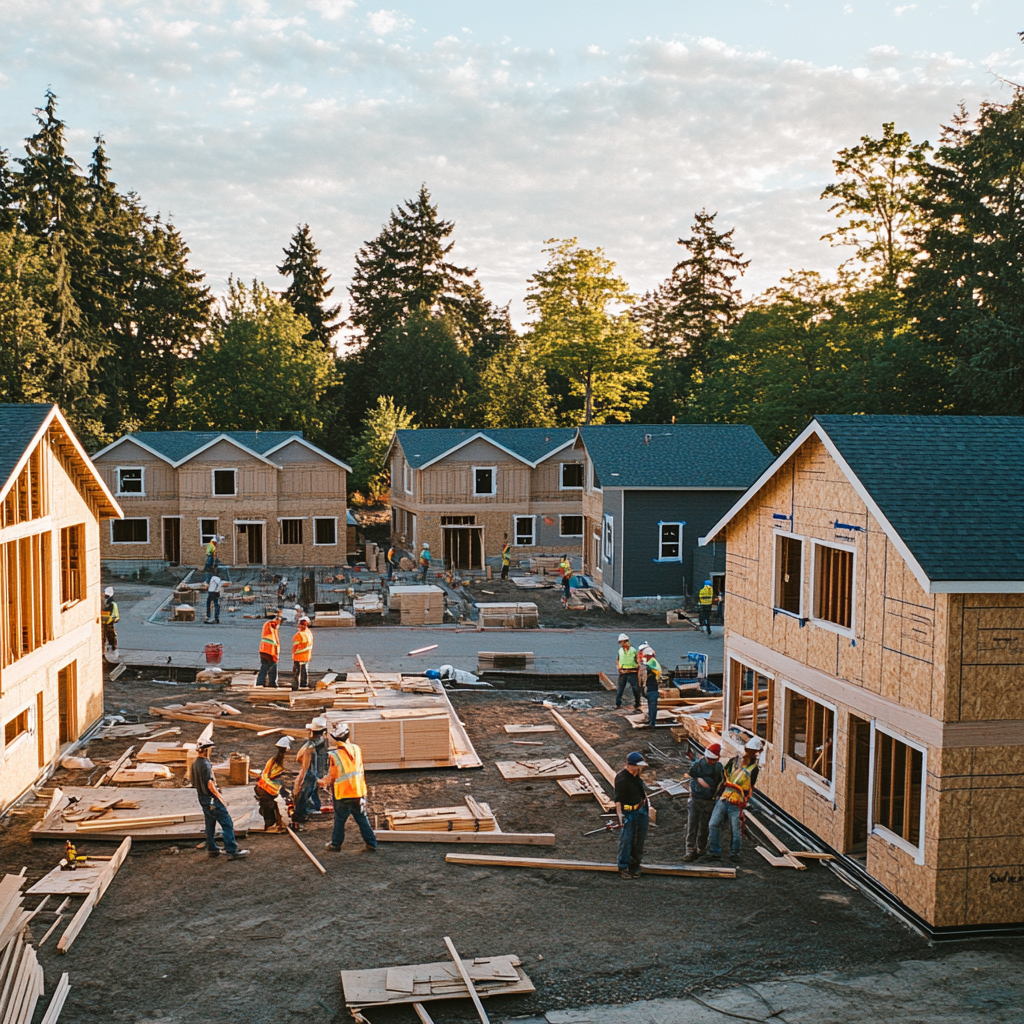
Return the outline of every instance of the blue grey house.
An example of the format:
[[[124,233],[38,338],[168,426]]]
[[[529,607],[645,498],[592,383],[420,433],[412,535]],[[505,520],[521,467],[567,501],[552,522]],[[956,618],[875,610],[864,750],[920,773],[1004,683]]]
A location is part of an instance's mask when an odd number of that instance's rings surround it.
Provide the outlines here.
[[[577,444],[585,450],[584,529],[584,570],[599,581],[608,602],[618,611],[671,608],[699,590],[705,579],[715,577],[716,591],[721,593],[725,568],[724,543],[698,548],[698,538],[714,525],[772,462],[772,455],[750,426],[721,424],[614,424],[579,428]]]

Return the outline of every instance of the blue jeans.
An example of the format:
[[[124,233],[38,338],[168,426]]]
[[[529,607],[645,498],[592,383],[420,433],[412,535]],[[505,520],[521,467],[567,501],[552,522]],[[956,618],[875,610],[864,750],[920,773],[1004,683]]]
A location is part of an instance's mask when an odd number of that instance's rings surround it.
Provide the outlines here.
[[[320,811],[321,805],[317,779],[311,771],[307,771],[300,789],[295,801],[295,820],[300,823],[306,821],[312,810]]]
[[[208,593],[206,609],[206,618],[211,619],[211,605],[213,610],[213,614],[212,618],[219,621],[219,593]]]
[[[708,853],[717,856],[721,856],[721,828],[728,821],[732,833],[731,854],[740,854],[742,847],[742,841],[740,823],[740,806],[719,800],[712,813],[708,828],[709,839],[708,844]]]
[[[237,853],[239,849],[235,838],[232,819],[227,807],[220,801],[215,799],[210,803],[201,803],[205,821],[206,847],[209,852],[219,852],[215,839],[216,825],[220,824],[225,848],[228,854]]]
[[[655,692],[646,692],[646,699],[648,707],[648,723],[651,728],[655,727],[657,719],[658,703],[659,694],[656,690]]]
[[[640,691],[639,687],[638,676],[636,672],[626,673],[620,672],[618,678],[618,682],[616,694],[616,708],[621,707],[626,685],[629,684],[632,690],[635,707],[640,707]]]
[[[366,814],[361,807],[361,801],[357,799],[340,799],[334,798],[334,824],[331,840],[331,844],[336,847],[341,847],[343,843],[346,819],[351,815],[357,825],[363,841],[369,846],[377,848],[377,841]]]
[[[277,662],[266,660],[261,660],[261,664],[256,681],[256,686],[261,686],[278,687],[277,679],[278,667]]]
[[[649,815],[645,809],[623,813],[623,826],[620,836],[618,854],[618,867],[620,871],[637,871],[640,867],[649,825]]]

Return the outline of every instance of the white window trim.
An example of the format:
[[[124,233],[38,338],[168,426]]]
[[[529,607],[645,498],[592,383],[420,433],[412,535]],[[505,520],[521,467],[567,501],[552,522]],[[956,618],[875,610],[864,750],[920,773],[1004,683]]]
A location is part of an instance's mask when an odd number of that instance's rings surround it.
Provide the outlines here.
[[[8,723],[19,716],[24,711],[28,712],[26,731],[18,735],[8,746],[4,740],[3,751],[3,757],[6,758],[10,752],[15,750],[24,743],[36,735],[36,710],[34,700],[19,707],[13,713],[6,716],[2,721],[2,728],[5,730]],[[3,741],[4,733],[0,731],[0,741]]]
[[[488,497],[497,495],[497,466],[478,466],[474,465],[472,468],[472,497]],[[492,490],[489,492],[476,492],[476,475],[479,470],[489,470],[491,473],[491,482]]]
[[[145,477],[147,469],[143,466],[118,465],[115,470],[117,483],[116,496],[139,497],[146,497]],[[137,491],[123,491],[121,488],[121,472],[124,470],[137,470],[141,472],[141,490]]]
[[[857,625],[856,605],[857,589],[857,551],[855,546],[836,542],[822,541],[812,538],[811,543],[810,573],[806,588],[810,595],[807,619],[816,626],[849,638],[855,638]],[[817,550],[822,547],[850,551],[853,556],[851,575],[851,626],[847,628],[828,620],[816,618],[813,613],[816,604]]]
[[[658,563],[681,563],[683,560],[683,534],[686,523],[683,521],[659,521],[657,525],[658,527],[658,556],[654,561]],[[679,553],[677,557],[664,557],[662,554],[662,547],[663,543],[662,530],[663,526],[674,526],[679,526],[679,537],[678,541]]]
[[[896,847],[913,856],[915,864],[923,865],[925,861],[924,847],[927,800],[928,751],[926,746],[899,733],[887,726],[880,725],[872,718],[870,726],[868,808],[869,835],[876,835],[891,845]],[[919,842],[916,846],[882,825],[874,823],[876,774],[876,735],[880,732],[921,753],[922,759],[921,792],[919,814]]]
[[[521,515],[517,514],[513,516],[513,546],[518,547],[531,547],[537,545],[536,519],[536,515]],[[519,531],[517,526],[517,522],[524,519],[529,519],[531,522],[531,541],[527,544],[521,544],[518,539]]]
[[[784,692],[790,690],[831,710],[833,717],[832,742],[833,755],[832,764],[833,779],[829,780],[798,761],[799,766],[797,779],[815,792],[834,803],[836,782],[838,727],[838,711],[837,706],[815,694],[787,680],[783,680],[782,685],[784,690],[782,724],[783,729],[781,749],[784,757],[788,756],[789,706],[788,695]]]
[[[313,542],[313,546],[318,547],[334,547],[338,546],[338,517],[313,516],[313,532],[312,536]],[[319,543],[316,539],[316,523],[320,520],[333,520],[335,527],[334,532],[335,538],[333,543]]]
[[[124,546],[145,546],[150,544],[151,533],[150,526],[150,517],[134,516],[127,516],[120,520],[110,519],[110,541],[111,545]],[[144,520],[146,523],[146,531],[147,539],[144,541],[115,541],[113,538],[114,522],[124,522],[129,520]]]
[[[414,479],[412,467],[407,463],[403,463],[403,489],[406,494],[413,495],[414,491]]]
[[[229,467],[215,467],[211,469],[211,496],[215,497],[238,497],[238,472],[237,468]],[[215,474],[218,472],[232,472],[234,480],[234,490],[232,494],[228,494],[218,493],[215,488]]]
[[[604,513],[602,520],[601,549],[603,563],[612,566],[614,558],[614,516],[608,513]]]
[[[567,538],[571,539],[582,538],[584,535],[585,526],[579,534],[564,534],[562,527],[562,520],[567,517],[578,518],[583,522],[585,518],[580,514],[573,515],[571,514],[559,514],[559,534],[560,538]]]
[[[807,577],[807,568],[809,539],[804,535],[781,529],[773,528],[772,555],[772,562],[773,612],[779,614],[793,618],[806,620],[806,605],[808,588]],[[793,613],[778,606],[779,592],[779,551],[780,545],[778,541],[779,537],[800,541],[802,545],[801,554],[801,565],[800,608],[799,613]]]
[[[775,699],[778,699],[777,685],[779,681],[777,674],[773,671],[769,671],[744,657],[737,655],[727,648],[724,653],[724,663],[726,671],[722,681],[727,685],[723,685],[723,707],[727,715],[731,706],[731,692],[732,680],[728,668],[730,662],[734,661],[745,668],[772,680],[776,685]],[[776,746],[777,740],[770,743],[766,739],[764,742],[766,747]],[[737,723],[730,722],[725,723],[727,727]],[[783,737],[782,750],[785,746]]]
[[[564,472],[566,466],[584,465],[578,462],[563,462],[559,464],[559,491],[581,491],[584,489],[583,485],[575,486],[570,486],[564,485]],[[584,468],[584,479],[585,477],[585,466]]]
[[[219,517],[202,516],[197,518],[197,524],[199,532],[200,545],[204,546],[209,543],[209,539],[204,539],[204,537],[216,538],[220,536],[219,531]],[[206,535],[203,533],[202,524],[204,520],[214,522],[216,527],[213,534]]]

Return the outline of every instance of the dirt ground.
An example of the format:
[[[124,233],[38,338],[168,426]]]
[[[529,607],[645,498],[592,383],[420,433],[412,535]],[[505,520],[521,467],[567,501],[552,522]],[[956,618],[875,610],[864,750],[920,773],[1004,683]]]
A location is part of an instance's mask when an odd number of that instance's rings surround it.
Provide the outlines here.
[[[614,874],[466,867],[444,863],[446,851],[478,849],[517,855],[612,861],[617,843],[612,835],[581,836],[600,824],[596,803],[571,802],[555,782],[509,784],[500,778],[494,761],[575,751],[563,732],[527,736],[543,746],[516,746],[501,727],[507,722],[550,722],[536,692],[454,692],[455,704],[485,765],[484,769],[369,773],[371,819],[388,807],[457,805],[466,793],[491,804],[504,831],[555,832],[556,847],[458,847],[430,844],[382,844],[378,854],[366,853],[351,825],[341,854],[324,853],[331,816],[308,826],[303,837],[328,868],[321,878],[287,835],[252,834],[243,844],[253,852],[246,861],[211,860],[190,844],[139,841],[67,956],[57,955],[53,938],[40,952],[49,991],[64,970],[72,985],[62,1024],[206,1024],[214,1022],[348,1021],[338,971],[445,960],[444,934],[467,956],[517,953],[537,987],[536,996],[488,1000],[487,1008],[494,1022],[565,1007],[679,996],[689,987],[710,988],[825,970],[888,970],[897,960],[939,958],[974,947],[969,942],[934,948],[816,863],[800,873],[771,868],[748,846],[735,881],[648,876],[628,882]],[[652,734],[632,730],[612,708],[613,694],[592,693],[593,711],[568,713],[576,727],[617,767],[634,747],[644,749]],[[10,817],[0,822],[0,871],[26,871],[33,882],[55,866],[63,852],[58,841],[29,841],[30,817]],[[192,687],[117,681],[107,686],[107,710],[146,720],[149,704],[207,698]],[[675,862],[682,854],[685,802],[661,796],[645,859],[651,862]],[[273,737],[218,729],[216,759],[236,750],[249,753],[255,766],[271,754]],[[469,1000],[430,1004],[437,1024],[476,1020]],[[367,1011],[372,1024],[413,1022],[411,1007]],[[129,741],[91,742],[88,753],[96,761],[118,757]],[[245,710],[248,719],[279,723],[285,712]],[[83,784],[85,773],[59,770],[53,783]],[[678,755],[667,729],[652,737],[660,748]],[[180,722],[183,740],[194,740],[202,726]],[[1019,949],[1019,943],[977,943],[988,951]],[[49,924],[31,925],[36,941]],[[682,777],[678,769],[660,771],[663,777]],[[111,852],[95,842],[85,852]]]

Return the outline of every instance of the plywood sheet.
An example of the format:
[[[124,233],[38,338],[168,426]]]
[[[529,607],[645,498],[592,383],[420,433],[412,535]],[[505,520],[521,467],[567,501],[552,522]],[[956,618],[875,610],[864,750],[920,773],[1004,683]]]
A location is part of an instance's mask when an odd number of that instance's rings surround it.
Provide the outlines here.
[[[72,871],[64,871],[58,866],[27,890],[27,895],[87,895],[95,886],[108,866],[109,861],[101,861],[81,866]]]
[[[548,758],[542,759],[515,761],[500,761],[495,764],[505,781],[537,781],[575,778],[579,776],[579,771],[568,758],[557,759]]]

